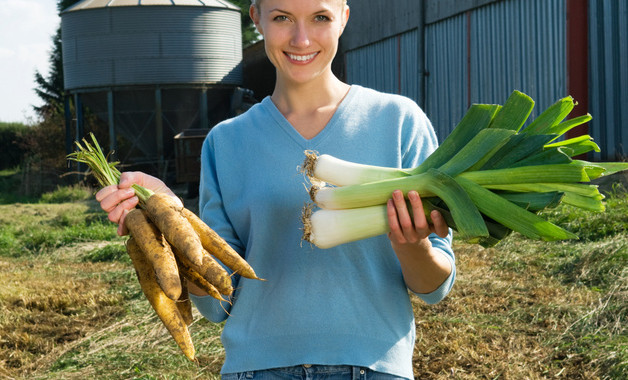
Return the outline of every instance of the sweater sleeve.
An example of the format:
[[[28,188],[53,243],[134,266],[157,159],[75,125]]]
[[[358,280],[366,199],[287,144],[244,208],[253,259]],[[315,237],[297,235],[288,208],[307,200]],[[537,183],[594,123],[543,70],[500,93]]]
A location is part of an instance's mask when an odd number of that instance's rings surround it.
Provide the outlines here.
[[[211,132],[203,144],[201,155],[201,168],[199,198],[199,216],[206,223],[224,239],[240,254],[243,249],[223,207],[222,195],[220,189],[215,159],[215,152]],[[220,322],[226,319],[233,302],[232,298],[226,301],[220,301],[210,296],[199,296],[189,295],[192,301],[203,316],[213,322]],[[234,290],[236,288],[239,276],[232,276]],[[231,273],[230,269],[223,265],[228,272]]]
[[[404,168],[412,168],[417,166],[425,160],[438,146],[438,140],[432,125],[429,119],[416,103],[410,105],[411,110],[408,114],[408,120],[406,123],[411,126],[404,130],[404,137],[401,142],[401,149]],[[439,302],[447,296],[454,284],[456,275],[455,256],[452,247],[452,231],[450,227],[448,237],[442,238],[435,234],[431,234],[429,238],[434,248],[440,250],[450,261],[452,270],[449,276],[437,289],[430,293],[424,294],[414,293],[425,302],[429,304],[434,304]]]

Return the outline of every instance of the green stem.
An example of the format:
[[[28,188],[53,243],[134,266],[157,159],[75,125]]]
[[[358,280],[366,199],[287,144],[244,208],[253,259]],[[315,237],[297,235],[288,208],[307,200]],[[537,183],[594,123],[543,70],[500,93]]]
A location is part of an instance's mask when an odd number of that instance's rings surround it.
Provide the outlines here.
[[[77,140],[76,144],[78,148],[75,152],[68,155],[67,158],[77,162],[84,163],[88,166],[99,183],[103,187],[119,184],[121,173],[117,168],[118,162],[108,162],[107,158],[104,154],[93,133],[90,133],[94,146],[92,145],[84,138],[82,146]],[[141,207],[155,192],[136,184],[135,183],[132,187],[140,200]]]

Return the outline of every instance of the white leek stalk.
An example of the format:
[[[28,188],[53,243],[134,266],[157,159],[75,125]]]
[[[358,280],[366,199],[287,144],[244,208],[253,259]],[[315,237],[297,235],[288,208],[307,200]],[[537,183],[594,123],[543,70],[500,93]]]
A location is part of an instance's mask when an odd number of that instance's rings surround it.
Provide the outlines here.
[[[302,170],[310,178],[315,178],[331,185],[342,186],[372,182],[387,179],[404,177],[410,175],[408,171],[401,169],[361,164],[348,161],[326,154],[317,155],[314,151],[305,151],[306,158],[302,166]]]
[[[378,205],[369,207],[340,210],[318,210],[312,213],[312,210],[308,208],[304,209],[303,220],[304,231],[303,235],[303,239],[310,242],[319,248],[330,248],[340,244],[351,242],[384,234],[389,231],[386,205]]]

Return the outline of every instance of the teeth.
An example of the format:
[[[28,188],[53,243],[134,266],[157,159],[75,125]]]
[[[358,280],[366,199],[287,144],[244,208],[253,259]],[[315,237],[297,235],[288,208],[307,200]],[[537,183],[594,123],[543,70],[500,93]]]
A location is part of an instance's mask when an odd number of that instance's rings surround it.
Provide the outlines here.
[[[313,53],[309,55],[298,55],[288,54],[289,57],[294,60],[299,61],[306,61],[311,59],[316,56],[317,53]]]

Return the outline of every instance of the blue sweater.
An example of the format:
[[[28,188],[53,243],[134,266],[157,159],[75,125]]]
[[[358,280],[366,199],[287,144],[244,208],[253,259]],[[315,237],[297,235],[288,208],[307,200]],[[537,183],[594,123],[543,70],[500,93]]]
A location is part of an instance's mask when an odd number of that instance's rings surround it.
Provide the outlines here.
[[[219,302],[210,297],[191,297],[203,316],[214,322],[226,321],[222,335],[226,358],[221,373],[231,373],[304,364],[355,365],[411,379],[415,331],[414,314],[398,261],[388,238],[384,235],[323,250],[301,240],[301,214],[303,206],[309,201],[305,177],[297,170],[304,158],[304,150],[314,150],[358,163],[405,168],[417,166],[437,147],[437,140],[428,119],[414,102],[401,96],[386,94],[354,85],[324,129],[314,138],[307,140],[297,133],[268,97],[238,117],[222,122],[211,130],[203,146],[200,195],[200,216],[247,259],[263,281],[234,277],[234,293],[231,305]],[[455,277],[455,271],[434,293],[418,295],[427,303],[437,303],[449,292]],[[430,237],[433,246],[445,252],[455,267],[450,234],[448,238]]]

